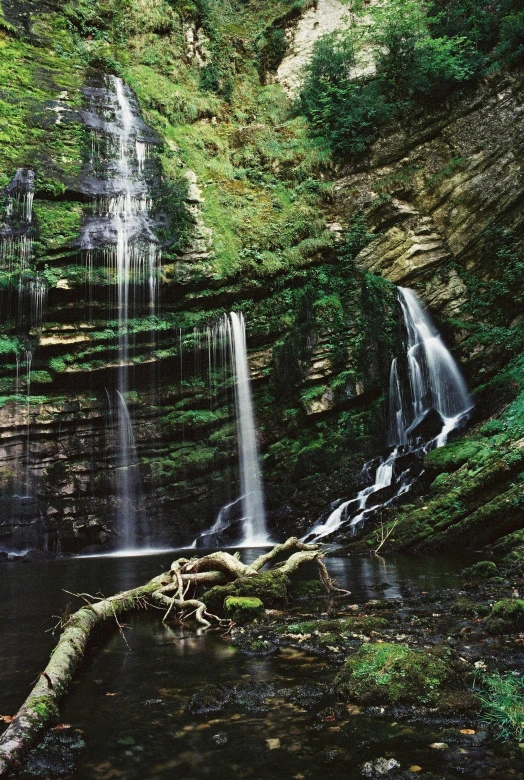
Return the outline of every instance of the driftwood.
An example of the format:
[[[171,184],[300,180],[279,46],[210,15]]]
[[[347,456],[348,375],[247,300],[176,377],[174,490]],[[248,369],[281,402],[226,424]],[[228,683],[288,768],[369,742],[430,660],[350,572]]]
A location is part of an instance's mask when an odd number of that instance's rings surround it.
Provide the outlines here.
[[[341,592],[329,577],[322,561],[323,553],[319,545],[305,545],[293,537],[258,558],[250,565],[243,564],[238,556],[223,552],[215,552],[201,558],[179,559],[172,564],[169,572],[154,578],[145,585],[99,600],[88,600],[87,594],[76,594],[84,599],[85,604],[62,624],[62,633],[46,667],[18,712],[0,738],[0,778],[16,774],[26,753],[35,743],[47,727],[57,720],[59,703],[69,688],[76,670],[82,660],[90,637],[94,629],[113,618],[122,632],[119,616],[128,611],[153,605],[165,609],[164,621],[170,614],[182,620],[192,615],[199,624],[209,628],[213,623],[218,627],[230,622],[209,613],[205,604],[193,596],[198,586],[221,584],[244,578],[255,577],[265,565],[280,555],[295,550],[288,558],[269,571],[291,574],[305,563],[317,561],[320,578],[328,591]]]

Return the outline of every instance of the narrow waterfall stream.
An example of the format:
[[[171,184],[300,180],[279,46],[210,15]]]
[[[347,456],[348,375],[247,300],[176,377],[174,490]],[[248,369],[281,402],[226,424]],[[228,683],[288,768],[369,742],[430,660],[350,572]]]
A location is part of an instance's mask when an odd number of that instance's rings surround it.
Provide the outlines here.
[[[465,422],[474,405],[465,381],[456,362],[444,343],[429,314],[411,289],[398,287],[399,301],[402,310],[407,334],[406,349],[407,375],[404,382],[399,369],[400,362],[397,357],[393,359],[390,372],[388,445],[394,448],[387,458],[381,461],[376,469],[373,483],[362,489],[355,498],[339,503],[324,520],[320,520],[303,538],[308,541],[319,541],[344,528],[355,531],[370,517],[411,489],[420,472],[413,468],[411,454],[420,458],[432,449],[445,445],[450,433]],[[363,475],[368,472],[371,464],[364,464]]]
[[[209,376],[213,375],[213,367],[218,364],[230,372],[234,383],[235,413],[238,447],[238,467],[240,495],[222,507],[213,526],[193,542],[193,547],[224,543],[224,534],[228,543],[239,543],[246,547],[258,547],[270,544],[266,524],[263,487],[258,449],[247,352],[245,319],[242,313],[231,312],[229,316],[225,315],[208,334]],[[237,538],[228,536],[232,532]]]

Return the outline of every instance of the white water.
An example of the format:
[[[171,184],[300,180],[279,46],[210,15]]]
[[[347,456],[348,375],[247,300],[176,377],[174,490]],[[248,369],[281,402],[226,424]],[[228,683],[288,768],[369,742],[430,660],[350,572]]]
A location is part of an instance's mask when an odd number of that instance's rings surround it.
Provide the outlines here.
[[[261,474],[247,352],[245,320],[241,313],[232,312],[229,316],[224,316],[213,329],[209,329],[203,334],[207,345],[207,369],[209,373],[209,383],[210,397],[217,389],[214,385],[216,374],[215,369],[222,373],[227,365],[226,371],[233,372],[236,420],[238,447],[238,464],[240,488],[240,495],[222,507],[213,526],[193,542],[193,547],[197,546],[197,542],[221,533],[231,526],[230,512],[240,504],[241,508],[241,516],[242,540],[235,546],[254,547],[262,547],[271,544],[267,531],[262,478]],[[195,364],[199,363],[199,352],[197,346],[201,341],[201,335],[197,332],[194,339],[195,349]]]
[[[254,415],[250,383],[249,368],[247,357],[245,322],[243,315],[232,312],[230,316],[232,335],[232,347],[235,370],[235,398],[239,454],[239,467],[243,514],[243,545],[257,547],[268,543],[264,502]]]
[[[459,419],[474,406],[465,381],[456,362],[442,340],[429,315],[414,292],[407,288],[399,288],[400,300],[408,335],[407,353],[412,400],[411,426],[431,408],[436,409],[444,420],[444,426],[449,428],[447,435],[454,428]]]
[[[113,276],[116,290],[117,340],[118,359],[116,368],[115,437],[116,465],[115,471],[116,515],[120,549],[126,552],[136,549],[138,545],[147,544],[140,516],[142,490],[133,424],[128,408],[131,356],[129,322],[138,310],[151,314],[156,314],[160,260],[160,253],[154,236],[148,223],[151,205],[144,168],[148,151],[147,144],[139,138],[143,125],[136,108],[131,103],[129,91],[120,78],[108,76],[108,97],[112,100],[115,119],[106,129],[112,142],[112,163],[115,173],[110,185],[112,192],[110,197],[101,196],[95,203],[95,222],[84,226],[83,240],[86,248],[88,268],[93,270],[93,253],[98,250],[89,242],[99,234],[110,236],[110,248],[102,251],[103,263]],[[97,145],[93,142],[93,166],[97,155]]]
[[[408,404],[404,401],[398,359],[392,361],[390,373],[389,402],[389,423],[388,444],[396,448],[377,468],[373,485],[362,489],[355,499],[343,502],[331,512],[326,521],[317,523],[303,539],[318,541],[335,532],[346,523],[354,530],[363,525],[368,517],[390,503],[394,499],[409,491],[417,477],[407,471],[395,477],[395,463],[400,456],[407,452],[418,452],[423,453],[446,444],[449,435],[465,419],[474,406],[465,381],[458,366],[431,320],[430,316],[412,290],[399,287],[399,298],[404,317],[407,334],[407,359],[410,400]],[[438,435],[428,442],[410,441],[410,431],[432,409],[436,410],[442,418],[442,428]],[[394,484],[394,495],[385,501],[373,503],[373,494]]]

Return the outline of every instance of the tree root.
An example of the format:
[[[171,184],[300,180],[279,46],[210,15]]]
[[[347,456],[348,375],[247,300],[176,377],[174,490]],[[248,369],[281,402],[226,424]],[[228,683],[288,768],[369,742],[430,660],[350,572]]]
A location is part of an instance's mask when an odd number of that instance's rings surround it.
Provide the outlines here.
[[[119,616],[131,610],[152,606],[165,610],[164,622],[173,612],[181,622],[191,615],[201,626],[208,628],[214,625],[229,634],[233,623],[208,612],[205,603],[195,598],[185,598],[190,587],[194,591],[199,585],[220,584],[242,578],[255,577],[265,565],[283,553],[296,549],[286,560],[275,565],[270,571],[291,574],[306,562],[317,561],[320,577],[329,592],[341,592],[329,576],[322,561],[323,553],[319,545],[305,545],[294,536],[258,558],[250,565],[243,564],[238,556],[223,552],[215,552],[201,558],[179,559],[172,564],[169,572],[156,577],[144,585],[106,598],[92,597],[87,594],[77,594],[84,602],[83,606],[61,623],[63,632],[44,671],[40,675],[31,692],[0,738],[0,778],[18,773],[24,756],[40,737],[45,729],[59,718],[58,705],[69,688],[76,670],[83,657],[93,630],[110,619],[114,619],[122,636],[125,625],[119,621]]]

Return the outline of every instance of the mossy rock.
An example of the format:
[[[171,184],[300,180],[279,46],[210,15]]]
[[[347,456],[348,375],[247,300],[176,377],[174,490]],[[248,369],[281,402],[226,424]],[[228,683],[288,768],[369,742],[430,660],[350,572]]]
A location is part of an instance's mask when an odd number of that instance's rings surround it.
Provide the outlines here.
[[[520,599],[503,599],[495,604],[492,609],[491,614],[484,618],[484,625],[487,631],[492,634],[519,632],[524,631],[524,600]]]
[[[481,561],[463,570],[462,575],[465,578],[477,580],[488,579],[498,575],[499,573],[497,566],[493,561]]]
[[[424,464],[433,472],[454,472],[477,454],[485,444],[478,442],[465,439],[450,443],[443,447],[433,450],[427,457]]]
[[[230,699],[228,692],[218,685],[214,684],[208,684],[203,686],[200,690],[191,697],[186,707],[186,712],[193,715],[201,714],[205,714],[222,711]]]
[[[267,609],[280,609],[287,605],[290,582],[287,576],[278,572],[263,572],[255,576],[243,578],[223,586],[215,586],[203,594],[202,599],[212,614],[224,615],[224,604],[227,596],[251,597],[260,599]]]
[[[226,616],[237,623],[245,623],[253,621],[262,615],[264,610],[264,604],[259,598],[253,597],[229,596],[225,598],[224,607]]]
[[[325,588],[317,578],[316,580],[300,580],[291,582],[290,595],[295,599],[311,599],[323,597],[328,595]]]
[[[475,617],[486,615],[489,609],[486,605],[476,603],[470,599],[463,597],[459,597],[451,607],[451,611],[455,614],[470,616]]]
[[[441,705],[444,692],[458,691],[463,687],[460,678],[444,661],[436,656],[420,650],[411,649],[405,644],[379,643],[362,645],[357,654],[348,658],[335,680],[337,693],[347,699],[361,704],[418,705]]]

